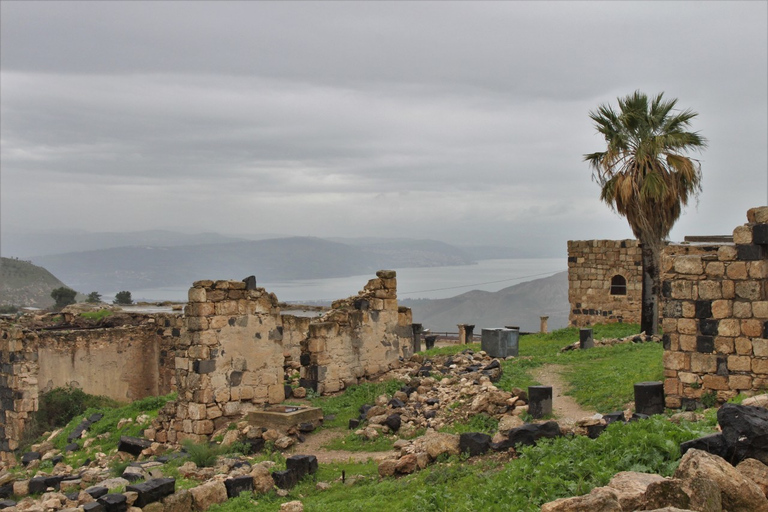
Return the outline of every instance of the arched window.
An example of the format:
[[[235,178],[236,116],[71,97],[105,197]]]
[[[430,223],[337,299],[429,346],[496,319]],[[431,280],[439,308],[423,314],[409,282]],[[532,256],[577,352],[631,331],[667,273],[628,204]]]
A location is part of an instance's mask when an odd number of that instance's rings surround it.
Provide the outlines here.
[[[611,280],[610,295],[626,295],[627,291],[626,280],[623,276],[619,275],[615,275]]]

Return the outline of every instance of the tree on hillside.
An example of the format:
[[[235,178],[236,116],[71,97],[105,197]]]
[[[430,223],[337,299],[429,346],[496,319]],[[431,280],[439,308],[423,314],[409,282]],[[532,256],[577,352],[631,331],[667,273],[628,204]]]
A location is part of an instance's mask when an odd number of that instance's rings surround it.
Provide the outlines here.
[[[697,197],[701,189],[701,170],[699,161],[686,156],[691,151],[705,149],[707,140],[696,132],[688,131],[691,122],[698,114],[690,110],[679,111],[674,109],[678,99],[664,100],[662,92],[651,99],[637,90],[632,94],[618,100],[618,112],[605,103],[589,113],[598,132],[604,136],[607,150],[584,155],[584,159],[593,168],[593,177],[601,187],[600,198],[626,219],[641,244],[643,271],[641,329],[648,334],[656,334],[658,330],[658,301],[660,290],[660,257],[665,239],[691,197]]]
[[[55,289],[51,292],[51,296],[55,301],[54,308],[58,310],[76,302],[75,298],[77,293],[76,291],[71,289],[67,287],[60,287]]]
[[[101,294],[95,291],[89,293],[86,299],[87,304],[88,303],[97,303],[101,302]]]
[[[113,303],[119,305],[129,305],[133,303],[130,291],[119,291],[115,296]]]

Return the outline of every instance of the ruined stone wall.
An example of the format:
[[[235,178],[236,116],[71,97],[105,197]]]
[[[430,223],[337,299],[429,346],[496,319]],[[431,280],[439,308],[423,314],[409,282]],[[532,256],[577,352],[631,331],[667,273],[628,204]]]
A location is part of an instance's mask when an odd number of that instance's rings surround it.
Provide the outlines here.
[[[568,241],[569,293],[570,310],[569,319],[570,325],[580,327],[588,326],[598,323],[624,322],[629,323],[639,323],[642,303],[642,262],[639,242],[635,240],[589,240],[585,241]],[[621,276],[626,282],[625,294],[612,294],[612,280],[617,276]]]
[[[411,356],[412,333],[410,309],[397,307],[395,272],[381,270],[356,297],[336,302],[330,312],[314,319],[281,314],[276,295],[243,281],[196,281],[189,292],[189,302],[185,309],[185,325],[175,358],[178,400],[166,406],[152,429],[144,434],[161,442],[201,441],[234,418],[266,404],[282,402],[285,398],[286,370],[301,362],[301,383],[322,393],[337,391],[365,377],[373,376],[399,364],[399,358]]]
[[[116,400],[126,402],[146,397],[167,394],[173,389],[173,355],[175,340],[180,338],[181,318],[171,315],[157,315],[146,319],[141,325],[94,329],[40,330],[5,323],[0,330],[0,457],[8,457],[7,453],[17,448],[27,420],[38,408],[39,394],[57,387],[72,386],[90,394],[107,396]]]
[[[733,233],[733,243],[707,244],[677,244],[668,246],[662,257],[662,324],[665,348],[664,357],[666,405],[671,408],[696,407],[706,395],[722,402],[741,392],[764,390],[768,385],[768,206],[749,210],[747,215],[748,223],[735,229]]]

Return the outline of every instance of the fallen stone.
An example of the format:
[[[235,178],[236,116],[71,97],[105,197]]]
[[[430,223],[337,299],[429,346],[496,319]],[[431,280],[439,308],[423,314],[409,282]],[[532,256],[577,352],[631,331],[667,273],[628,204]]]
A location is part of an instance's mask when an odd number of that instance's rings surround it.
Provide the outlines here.
[[[690,497],[683,489],[683,481],[676,479],[663,479],[649,484],[644,495],[644,508],[656,508],[670,507],[684,509],[689,509],[690,505]]]
[[[175,478],[158,478],[149,480],[140,484],[130,485],[126,487],[126,491],[136,492],[138,495],[134,505],[137,507],[143,507],[151,503],[159,501],[175,492]]]
[[[738,405],[726,403],[718,410],[717,416],[727,448],[728,454],[727,460],[734,465],[748,458],[754,458],[768,465],[768,409],[760,407]]]
[[[125,495],[117,493],[110,494],[107,494],[101,497],[97,500],[104,508],[104,512],[127,512],[128,507],[127,503],[127,499]]]
[[[540,512],[624,512],[619,502],[617,494],[615,490],[604,487],[599,487],[592,490],[589,494],[570,498],[564,498],[542,505]]]
[[[768,466],[765,464],[755,459],[749,458],[739,463],[736,468],[742,475],[754,482],[760,487],[764,495],[768,496]]]
[[[217,481],[210,481],[189,490],[192,497],[193,506],[195,510],[205,511],[214,504],[226,502],[227,498],[227,491],[223,482]]]
[[[305,475],[314,474],[318,471],[318,462],[316,456],[312,455],[295,455],[286,459],[286,468],[295,471],[299,480],[303,478]]]
[[[276,486],[281,489],[290,489],[294,487],[298,482],[298,477],[297,473],[293,470],[288,469],[286,470],[272,472],[272,477]]]
[[[471,457],[481,455],[487,452],[491,446],[491,438],[489,435],[482,433],[461,433],[459,439],[459,449],[461,453],[467,453]]]
[[[254,488],[254,479],[249,475],[244,475],[226,479],[224,482],[226,489],[228,498],[233,498],[238,496],[243,492],[252,492]]]
[[[280,508],[280,512],[304,512],[303,502],[297,500],[292,501],[281,504]]]
[[[129,453],[132,455],[136,456],[140,455],[143,450],[151,447],[151,441],[129,436],[121,436],[117,447],[118,451]]]
[[[756,483],[745,477],[732,466],[722,458],[701,450],[691,449],[682,458],[674,476],[679,479],[686,480],[698,477],[706,478],[716,483],[720,488],[723,508],[731,512],[768,512],[768,500]]]
[[[653,474],[625,471],[616,474],[610,481],[607,486],[616,492],[619,502],[624,510],[640,510],[644,503],[644,495],[649,485],[654,482],[663,481],[663,477]]]

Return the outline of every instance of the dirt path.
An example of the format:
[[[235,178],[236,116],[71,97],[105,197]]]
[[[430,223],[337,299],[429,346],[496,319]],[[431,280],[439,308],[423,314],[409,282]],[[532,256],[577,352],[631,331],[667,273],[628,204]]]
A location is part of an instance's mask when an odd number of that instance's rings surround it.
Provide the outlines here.
[[[572,397],[565,395],[568,387],[561,374],[566,368],[561,365],[548,364],[535,368],[532,372],[532,377],[543,385],[553,386],[553,413],[560,422],[566,424],[572,424],[581,419],[594,415],[596,411],[582,408]]]
[[[364,462],[370,459],[375,459],[386,456],[392,455],[395,451],[375,452],[353,452],[341,450],[328,450],[321,448],[335,438],[344,437],[347,433],[346,431],[333,429],[324,429],[317,432],[307,435],[304,443],[297,443],[293,449],[293,454],[308,454],[315,455],[319,463],[346,462],[350,461],[357,462]]]

